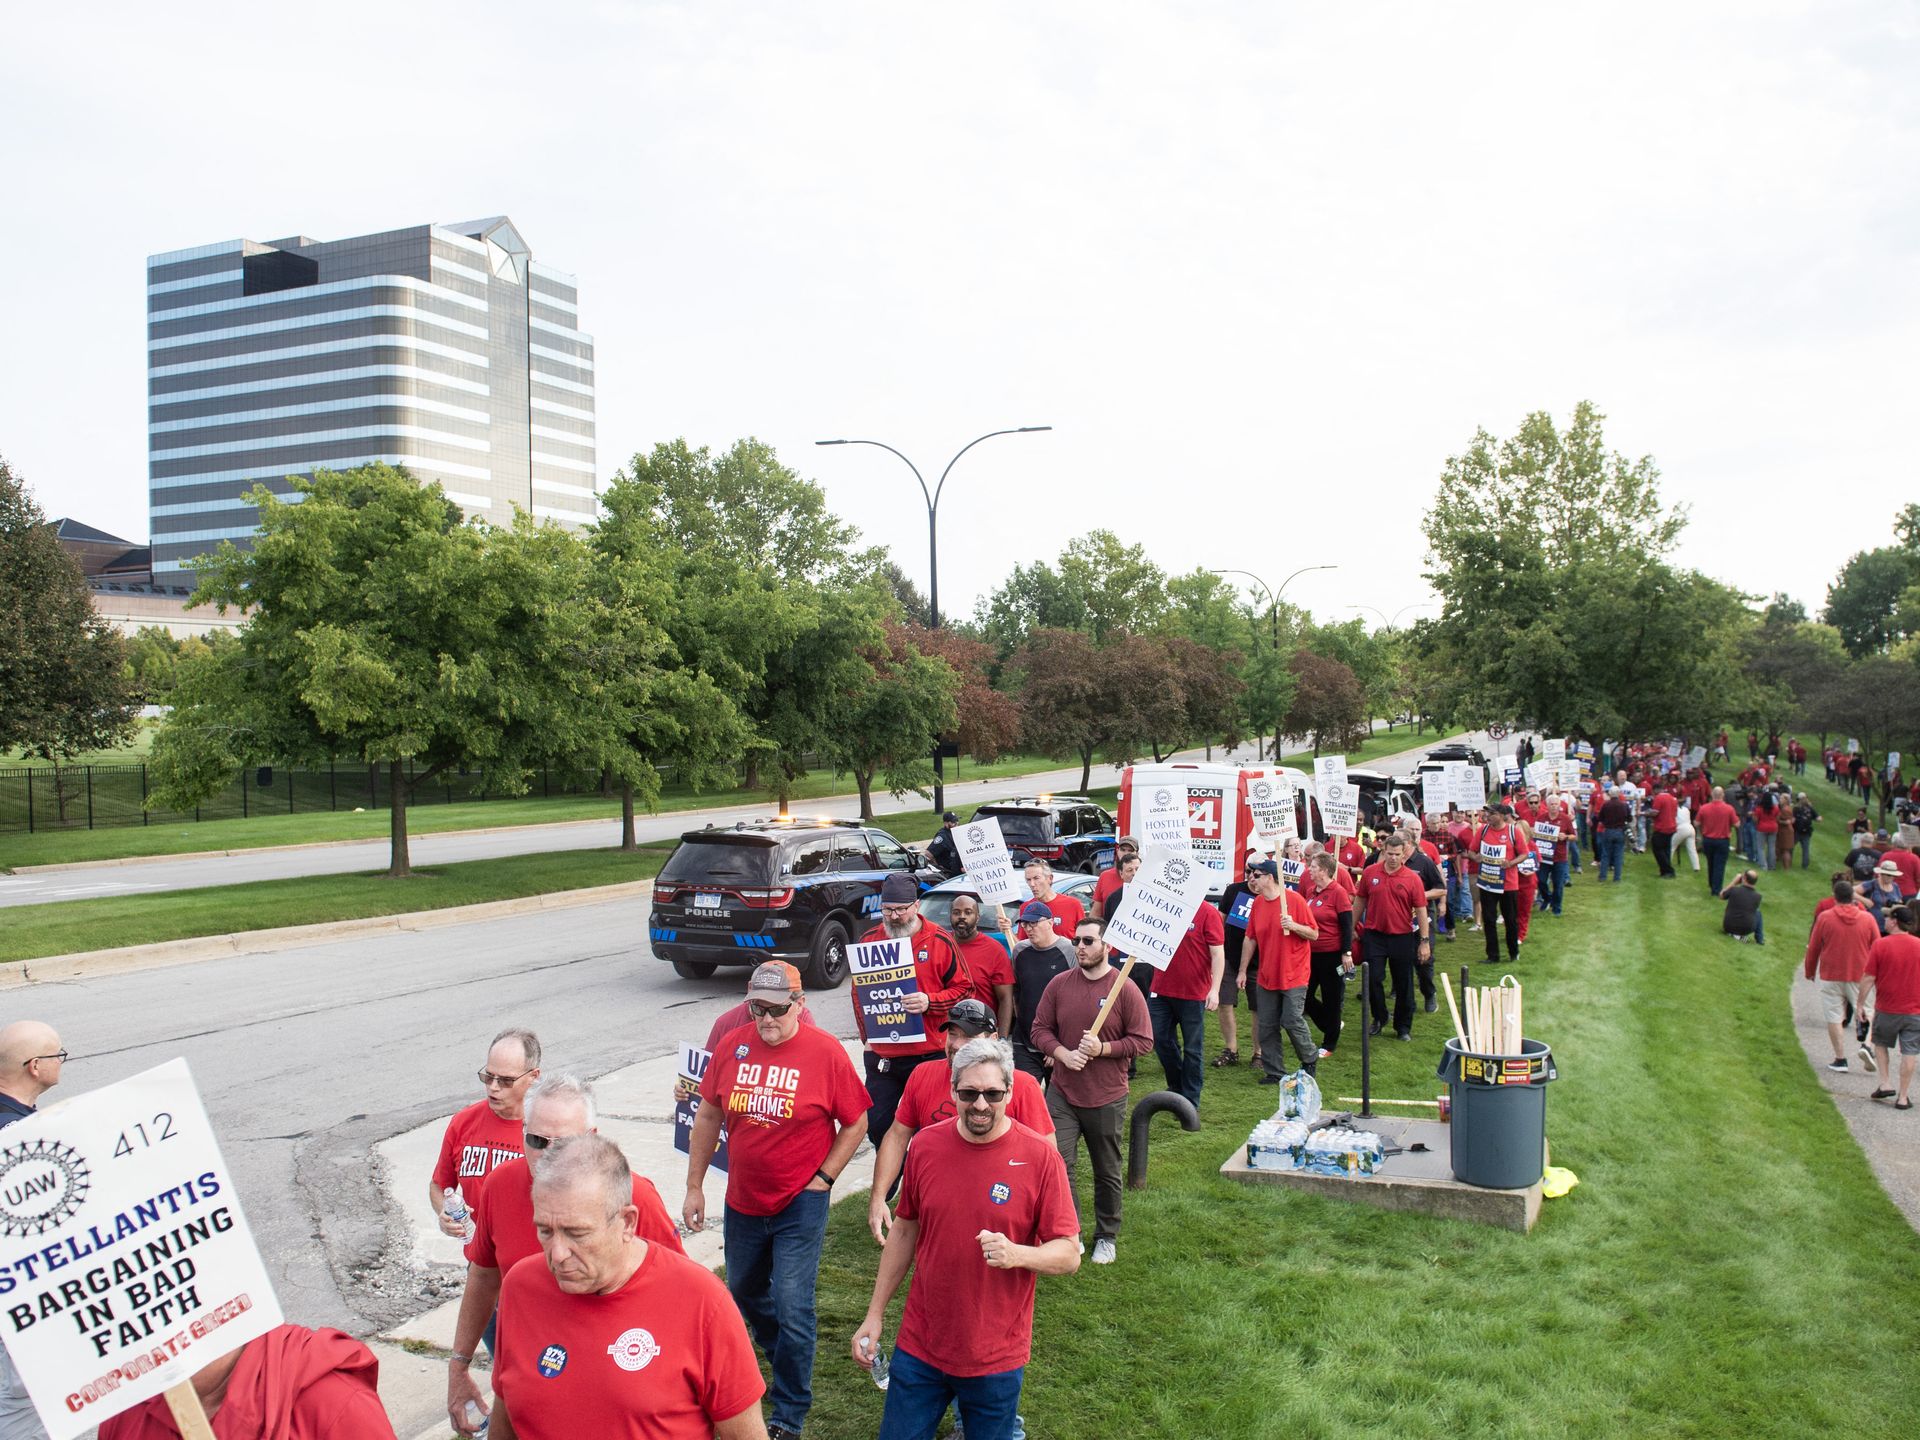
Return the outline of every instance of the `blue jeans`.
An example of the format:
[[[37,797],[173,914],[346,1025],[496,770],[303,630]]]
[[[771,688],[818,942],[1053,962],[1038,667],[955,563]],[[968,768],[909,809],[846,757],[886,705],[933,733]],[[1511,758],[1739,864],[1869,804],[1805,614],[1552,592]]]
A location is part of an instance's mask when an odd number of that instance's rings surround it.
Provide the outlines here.
[[[1204,1001],[1164,997],[1156,994],[1148,998],[1156,1054],[1165,1072],[1168,1088],[1180,1094],[1197,1106],[1200,1100],[1204,1074],[1204,1041],[1206,1012]]]
[[[802,1191],[781,1211],[769,1216],[749,1216],[727,1206],[724,1219],[724,1243],[729,1289],[759,1348],[767,1354],[772,1374],[770,1423],[800,1433],[811,1405],[811,1383],[816,1341],[815,1287],[831,1198],[828,1192]]]
[[[1610,871],[1614,883],[1620,883],[1622,876],[1622,869],[1627,837],[1624,830],[1616,829],[1602,832],[1598,837],[1599,847],[1598,870],[1600,879],[1606,879]]]
[[[1473,887],[1465,863],[1456,863],[1451,877],[1448,901],[1450,913],[1456,925],[1462,923],[1471,923],[1475,917]]]
[[[1563,896],[1568,876],[1568,860],[1560,859],[1541,867],[1537,906],[1558,916],[1562,913]]]
[[[1802,868],[1806,869],[1810,867],[1811,832],[1803,832],[1796,838],[1801,851],[1802,861]]]
[[[931,1440],[950,1401],[957,1402],[959,1420],[969,1440],[1012,1440],[1025,1368],[972,1377],[953,1376],[940,1371],[896,1345],[893,1351],[890,1375],[878,1440]]]
[[[1750,859],[1757,859],[1758,841],[1757,828],[1751,819],[1741,820],[1738,833],[1740,853]]]

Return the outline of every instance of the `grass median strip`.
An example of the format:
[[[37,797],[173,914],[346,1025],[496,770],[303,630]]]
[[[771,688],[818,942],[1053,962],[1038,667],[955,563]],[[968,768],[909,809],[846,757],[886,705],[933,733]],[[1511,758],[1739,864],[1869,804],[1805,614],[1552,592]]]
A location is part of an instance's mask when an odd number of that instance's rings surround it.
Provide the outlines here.
[[[1590,858],[1561,919],[1537,917],[1518,966],[1485,966],[1480,935],[1437,944],[1439,965],[1472,964],[1479,984],[1511,969],[1527,984],[1528,1033],[1553,1045],[1562,1078],[1547,1092],[1552,1157],[1583,1180],[1568,1198],[1549,1202],[1531,1237],[1223,1181],[1216,1169],[1275,1101],[1246,1068],[1207,1071],[1200,1132],[1156,1131],[1147,1190],[1128,1193],[1117,1264],[1042,1283],[1023,1410],[1031,1433],[1067,1440],[1119,1434],[1308,1435],[1592,1434],[1774,1436],[1901,1429],[1911,1382],[1911,1324],[1892,1298],[1920,1287],[1920,1240],[1884,1194],[1799,1049],[1785,995],[1813,907],[1842,851],[1849,801],[1809,775],[1820,813],[1812,869],[1762,875],[1770,945],[1742,945],[1720,935],[1721,907],[1690,868],[1662,883],[1650,855],[1629,857],[1626,884],[1597,886]],[[873,1434],[883,1400],[847,1357],[847,1340],[864,1312],[878,1258],[860,1202],[835,1209],[822,1268],[814,1428],[825,1434]],[[1416,1018],[1415,1042],[1374,1044],[1374,1094],[1430,1100],[1443,1087],[1433,1074],[1449,1025],[1444,1009]],[[1359,1013],[1350,995],[1344,1038],[1320,1076],[1325,1095],[1359,1094]],[[1158,1062],[1143,1059],[1134,1097],[1163,1088]],[[1080,1166],[1081,1213],[1091,1225],[1090,1172]],[[1242,1010],[1242,1055],[1250,1053],[1251,1017]]]
[[[0,962],[247,931],[427,911],[651,878],[672,851],[672,842],[658,842],[631,853],[614,849],[546,853],[466,862],[419,869],[410,878],[395,880],[374,872],[302,877],[141,895],[67,901],[7,908],[0,924]],[[637,902],[635,933],[643,935],[645,902]]]

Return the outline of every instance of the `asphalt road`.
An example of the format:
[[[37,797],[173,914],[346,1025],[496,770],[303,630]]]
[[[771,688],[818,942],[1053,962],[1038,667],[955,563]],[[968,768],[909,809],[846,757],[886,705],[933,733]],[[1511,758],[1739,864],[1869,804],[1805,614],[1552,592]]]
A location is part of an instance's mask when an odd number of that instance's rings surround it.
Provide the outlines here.
[[[0,908],[75,899],[140,894],[312,875],[341,874],[382,869],[388,864],[389,842],[380,839],[324,847],[267,849],[191,859],[164,859],[0,876]],[[409,847],[413,864],[422,866],[522,854],[614,847],[620,842],[620,823],[617,819],[522,827],[509,830],[414,836]],[[964,782],[946,787],[948,805],[958,810],[1011,795],[1067,791],[1079,786],[1078,766],[1023,777]],[[765,817],[774,812],[770,803],[753,804],[639,817],[635,825],[640,841],[670,839],[699,825]],[[795,803],[796,814],[857,816],[857,795]],[[925,808],[927,802],[912,794],[901,800],[881,793],[874,802],[878,816]],[[1121,774],[1115,766],[1095,765],[1093,787],[1117,786]],[[1408,756],[1420,754],[1440,740],[1428,735]],[[1198,760],[1205,753],[1196,749],[1177,758]]]

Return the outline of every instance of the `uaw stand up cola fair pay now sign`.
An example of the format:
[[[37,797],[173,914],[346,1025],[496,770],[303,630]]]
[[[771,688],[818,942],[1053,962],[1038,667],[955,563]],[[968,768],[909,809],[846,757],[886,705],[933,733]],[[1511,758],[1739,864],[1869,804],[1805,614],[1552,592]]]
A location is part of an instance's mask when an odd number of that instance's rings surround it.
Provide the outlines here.
[[[900,1042],[918,1041],[926,1038],[924,1015],[908,1011],[903,1004],[907,996],[919,993],[912,939],[908,938],[857,943],[848,948],[855,1003],[864,1018],[863,1032],[867,1041]]]
[[[111,1417],[190,1380],[191,1373],[282,1323],[282,1316],[185,1060],[176,1060],[114,1085],[75,1098],[0,1130],[0,1334],[52,1440],[71,1440]]]

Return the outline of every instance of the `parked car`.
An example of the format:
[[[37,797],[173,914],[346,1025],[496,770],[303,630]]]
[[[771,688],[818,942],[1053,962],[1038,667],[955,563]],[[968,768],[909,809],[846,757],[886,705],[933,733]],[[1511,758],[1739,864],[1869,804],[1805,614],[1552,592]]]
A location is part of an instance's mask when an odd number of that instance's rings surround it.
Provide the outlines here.
[[[972,888],[964,875],[943,882],[922,894],[920,905],[923,918],[943,927],[950,927],[954,893]],[[1090,908],[1097,877],[1091,874],[1056,871],[1053,878],[1055,893],[1072,896],[1081,901],[1083,907]],[[983,903],[980,929],[1007,946],[1007,938],[997,906]],[[1009,904],[1008,909],[1010,916],[1018,907]]]
[[[1040,858],[1056,868],[1092,872],[1109,867],[1116,837],[1113,815],[1089,799],[1079,796],[1043,795],[992,802],[979,806],[970,818],[997,818],[1013,864],[1022,866],[1028,858]]]
[[[1346,779],[1360,791],[1360,822],[1363,827],[1377,829],[1394,818],[1405,815],[1417,818],[1418,810],[1417,790],[1411,803],[1406,799],[1401,781],[1384,772],[1368,769],[1348,769]]]
[[[686,979],[707,980],[720,966],[749,966],[771,958],[795,963],[809,988],[835,988],[847,977],[849,943],[878,920],[881,885],[890,873],[909,873],[926,885],[939,876],[930,862],[883,830],[854,821],[777,818],[686,832],[655,880],[649,926],[652,953]]]

